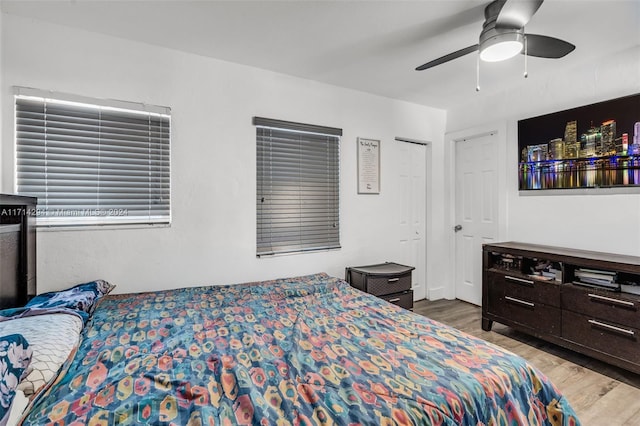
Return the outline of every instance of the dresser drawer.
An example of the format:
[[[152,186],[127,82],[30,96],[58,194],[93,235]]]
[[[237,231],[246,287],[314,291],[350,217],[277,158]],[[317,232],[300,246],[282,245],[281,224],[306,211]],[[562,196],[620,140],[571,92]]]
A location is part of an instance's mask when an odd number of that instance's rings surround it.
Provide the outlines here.
[[[511,296],[505,295],[502,301],[503,305],[500,310],[499,314],[510,321],[530,328],[542,333],[559,335],[561,328],[561,312],[559,308],[546,305],[538,302],[534,302]]]
[[[505,296],[509,296],[530,302],[542,303],[549,306],[560,307],[561,302],[560,285],[555,282],[550,282],[530,279],[520,276],[505,274],[494,272],[489,272],[490,286],[496,286],[501,289]]]
[[[411,290],[406,291],[389,295],[379,296],[382,299],[388,302],[409,310],[413,310],[413,291]]]
[[[562,308],[568,310],[581,313],[588,316],[627,325],[636,325],[640,324],[640,298],[632,295],[625,295],[618,293],[610,292],[568,284],[562,288]]]
[[[638,337],[640,333],[640,329],[624,325],[614,322],[590,316],[583,315],[568,311],[563,311],[562,318],[562,337],[568,340],[600,351],[629,361],[633,363],[640,364],[640,344]]]

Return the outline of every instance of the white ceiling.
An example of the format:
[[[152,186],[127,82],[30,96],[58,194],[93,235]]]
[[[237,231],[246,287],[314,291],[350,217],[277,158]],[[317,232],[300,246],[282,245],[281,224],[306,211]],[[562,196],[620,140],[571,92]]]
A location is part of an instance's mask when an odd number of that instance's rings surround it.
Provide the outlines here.
[[[474,96],[487,96],[500,90],[528,83],[522,76],[524,59],[519,56],[503,63],[481,64],[481,92],[475,93],[476,55],[472,54],[429,70],[418,72],[413,68],[430,60],[476,43],[484,20],[483,9],[490,1],[468,0],[379,1],[237,1],[141,0],[121,1],[65,0],[32,1],[2,0],[0,4],[4,13],[20,15],[261,68],[393,98],[446,109],[467,102]],[[566,57],[558,60],[529,58],[530,79],[586,64],[614,52],[640,45],[640,0],[546,0],[529,24],[525,31],[564,39],[576,45],[576,50]],[[640,73],[640,58],[629,58],[638,63]]]

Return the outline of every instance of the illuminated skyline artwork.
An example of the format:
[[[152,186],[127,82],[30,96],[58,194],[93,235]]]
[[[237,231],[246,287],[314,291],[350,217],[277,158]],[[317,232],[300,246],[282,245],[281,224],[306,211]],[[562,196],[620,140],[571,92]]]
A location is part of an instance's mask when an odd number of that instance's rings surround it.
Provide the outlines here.
[[[519,171],[519,190],[530,190],[640,186],[640,94],[625,97],[518,121]]]

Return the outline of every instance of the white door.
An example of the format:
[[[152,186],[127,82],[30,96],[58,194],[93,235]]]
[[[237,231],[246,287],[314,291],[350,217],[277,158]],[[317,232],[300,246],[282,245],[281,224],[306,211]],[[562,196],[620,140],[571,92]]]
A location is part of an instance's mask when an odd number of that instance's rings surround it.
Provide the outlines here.
[[[482,294],[482,243],[495,242],[498,234],[497,218],[498,206],[497,190],[498,186],[497,155],[498,138],[496,133],[489,134],[455,142],[456,163],[455,202],[455,236],[455,280],[456,298],[481,306]]]
[[[415,267],[412,276],[412,287],[414,291],[414,300],[420,300],[426,298],[426,244],[425,233],[426,211],[426,172],[427,162],[426,157],[427,145],[397,141],[400,156],[399,167],[399,187],[400,196],[399,216],[401,255],[400,262]]]

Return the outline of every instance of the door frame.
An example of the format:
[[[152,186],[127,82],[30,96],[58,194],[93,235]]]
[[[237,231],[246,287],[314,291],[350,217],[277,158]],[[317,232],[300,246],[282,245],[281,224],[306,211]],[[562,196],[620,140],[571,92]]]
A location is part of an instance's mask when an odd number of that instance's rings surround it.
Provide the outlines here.
[[[511,154],[513,150],[506,144],[509,139],[515,139],[515,135],[508,137],[506,120],[495,123],[491,123],[445,134],[445,164],[448,171],[445,171],[445,184],[448,189],[448,200],[445,200],[445,220],[446,232],[449,232],[448,243],[448,278],[443,297],[447,299],[456,299],[456,239],[453,229],[456,219],[456,143],[462,141],[487,135],[493,133],[497,135],[497,150],[498,154],[497,163],[498,184],[497,193],[497,216],[498,220],[497,241],[502,241],[508,237],[507,209],[508,205],[506,192],[510,189],[507,180],[508,174],[516,176],[517,161],[508,161],[507,153]]]
[[[433,250],[431,238],[429,238],[432,234],[432,215],[429,209],[432,205],[432,154],[433,145],[431,141],[412,138],[400,137],[395,137],[395,142],[406,143],[410,143],[425,146],[425,188],[426,192],[425,197],[425,217],[423,218],[424,228],[425,226],[423,238],[425,260],[424,265],[425,269],[424,274],[424,296],[429,301],[429,283],[433,282],[432,278],[433,272],[429,261],[429,257]]]

